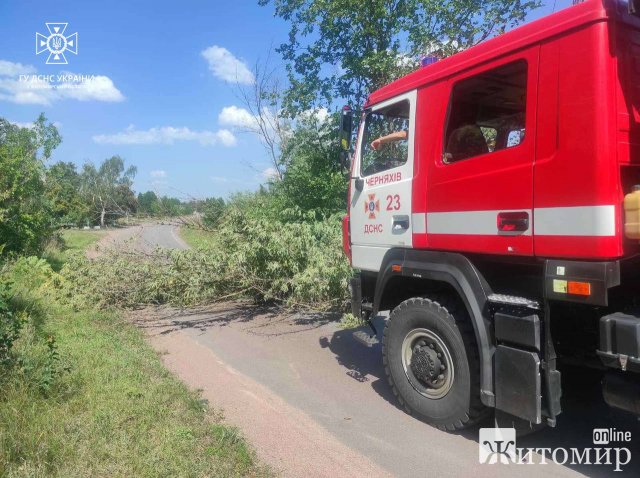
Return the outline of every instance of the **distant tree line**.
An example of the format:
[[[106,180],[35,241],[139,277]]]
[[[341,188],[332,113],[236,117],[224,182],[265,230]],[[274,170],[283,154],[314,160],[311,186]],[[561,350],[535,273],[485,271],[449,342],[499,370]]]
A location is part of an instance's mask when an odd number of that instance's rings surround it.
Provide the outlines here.
[[[152,190],[136,195],[132,189],[132,183],[136,173],[135,166],[126,167],[124,160],[118,156],[113,156],[97,166],[86,162],[78,172],[75,164],[68,162],[59,162],[46,169],[45,190],[50,203],[54,225],[59,227],[72,226],[99,225],[103,226],[111,224],[120,218],[134,216],[157,217],[172,217],[190,215],[197,211],[199,202],[195,200],[183,201],[175,197],[159,196]]]
[[[184,201],[174,197],[166,196],[160,196],[153,191],[148,191],[137,194],[137,214],[141,216],[160,217],[178,217],[191,215],[195,213],[201,215],[204,223],[211,226],[215,225],[217,219],[222,213],[226,205],[224,199],[220,198],[208,198],[204,200],[191,199]]]
[[[125,165],[125,160],[116,154],[97,165],[88,162],[79,168],[71,162],[47,163],[62,139],[57,129],[42,113],[30,128],[20,127],[0,117],[0,254],[17,253],[35,254],[41,251],[43,246],[56,230],[62,227],[77,227],[112,224],[120,218],[139,214],[152,217],[183,216],[199,212],[210,225],[216,222],[210,218],[220,216],[219,209],[225,206],[223,199],[213,199],[202,201],[190,200],[186,201],[166,196],[159,197],[152,190],[136,195],[132,189],[137,167]]]

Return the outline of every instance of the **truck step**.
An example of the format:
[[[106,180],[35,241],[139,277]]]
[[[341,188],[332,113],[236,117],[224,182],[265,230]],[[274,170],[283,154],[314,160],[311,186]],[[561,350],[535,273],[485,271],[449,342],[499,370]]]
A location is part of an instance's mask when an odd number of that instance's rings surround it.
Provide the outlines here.
[[[380,343],[378,339],[375,335],[371,335],[368,331],[364,330],[360,330],[353,333],[353,336],[356,341],[365,346],[370,348]]]
[[[492,294],[488,296],[488,301],[495,304],[500,304],[505,305],[525,307],[530,308],[536,310],[540,310],[540,305],[537,301],[529,299],[522,297],[513,296],[501,294]]]

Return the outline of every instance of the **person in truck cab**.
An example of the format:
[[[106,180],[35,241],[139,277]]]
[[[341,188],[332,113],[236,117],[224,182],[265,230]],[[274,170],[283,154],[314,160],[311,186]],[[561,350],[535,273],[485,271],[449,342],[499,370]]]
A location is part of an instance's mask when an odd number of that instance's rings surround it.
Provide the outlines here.
[[[405,129],[404,131],[397,131],[393,133],[386,135],[380,137],[376,139],[371,143],[371,147],[373,150],[377,150],[384,144],[389,143],[406,140],[408,137],[408,133]]]

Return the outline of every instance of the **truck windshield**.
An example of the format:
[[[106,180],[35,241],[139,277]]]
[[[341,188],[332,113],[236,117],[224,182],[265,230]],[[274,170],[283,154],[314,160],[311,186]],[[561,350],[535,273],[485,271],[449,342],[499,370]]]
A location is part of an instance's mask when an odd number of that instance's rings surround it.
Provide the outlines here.
[[[404,100],[384,108],[368,113],[366,117],[363,138],[361,162],[361,175],[366,176],[404,165],[408,157],[408,140],[410,105],[409,100]]]

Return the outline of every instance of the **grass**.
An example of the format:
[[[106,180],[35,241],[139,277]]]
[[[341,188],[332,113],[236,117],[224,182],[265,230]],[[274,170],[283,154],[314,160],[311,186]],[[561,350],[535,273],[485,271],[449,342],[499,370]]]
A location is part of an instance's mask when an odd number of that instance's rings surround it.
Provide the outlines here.
[[[179,233],[182,238],[188,245],[194,249],[213,246],[216,241],[215,233],[213,232],[204,230],[196,227],[182,226],[180,229]]]
[[[54,244],[47,248],[44,255],[47,260],[55,271],[59,271],[71,253],[83,251],[103,237],[108,233],[102,230],[63,230],[60,236],[62,240],[61,243]]]
[[[269,472],[256,463],[253,453],[236,430],[221,423],[219,417],[193,392],[167,371],[159,357],[145,341],[141,331],[125,321],[118,313],[90,310],[75,311],[62,300],[52,281],[36,280],[37,271],[23,270],[21,277],[14,269],[13,281],[29,283],[29,289],[21,286],[20,312],[29,318],[15,349],[21,360],[0,384],[0,476],[14,477],[119,476],[153,477],[160,476],[263,476]],[[66,238],[68,249],[81,248],[96,240],[94,232],[74,232]]]
[[[62,232],[62,237],[65,243],[65,252],[79,251],[83,251],[101,238],[105,236],[107,232],[102,230],[97,231],[79,230],[66,230]]]

